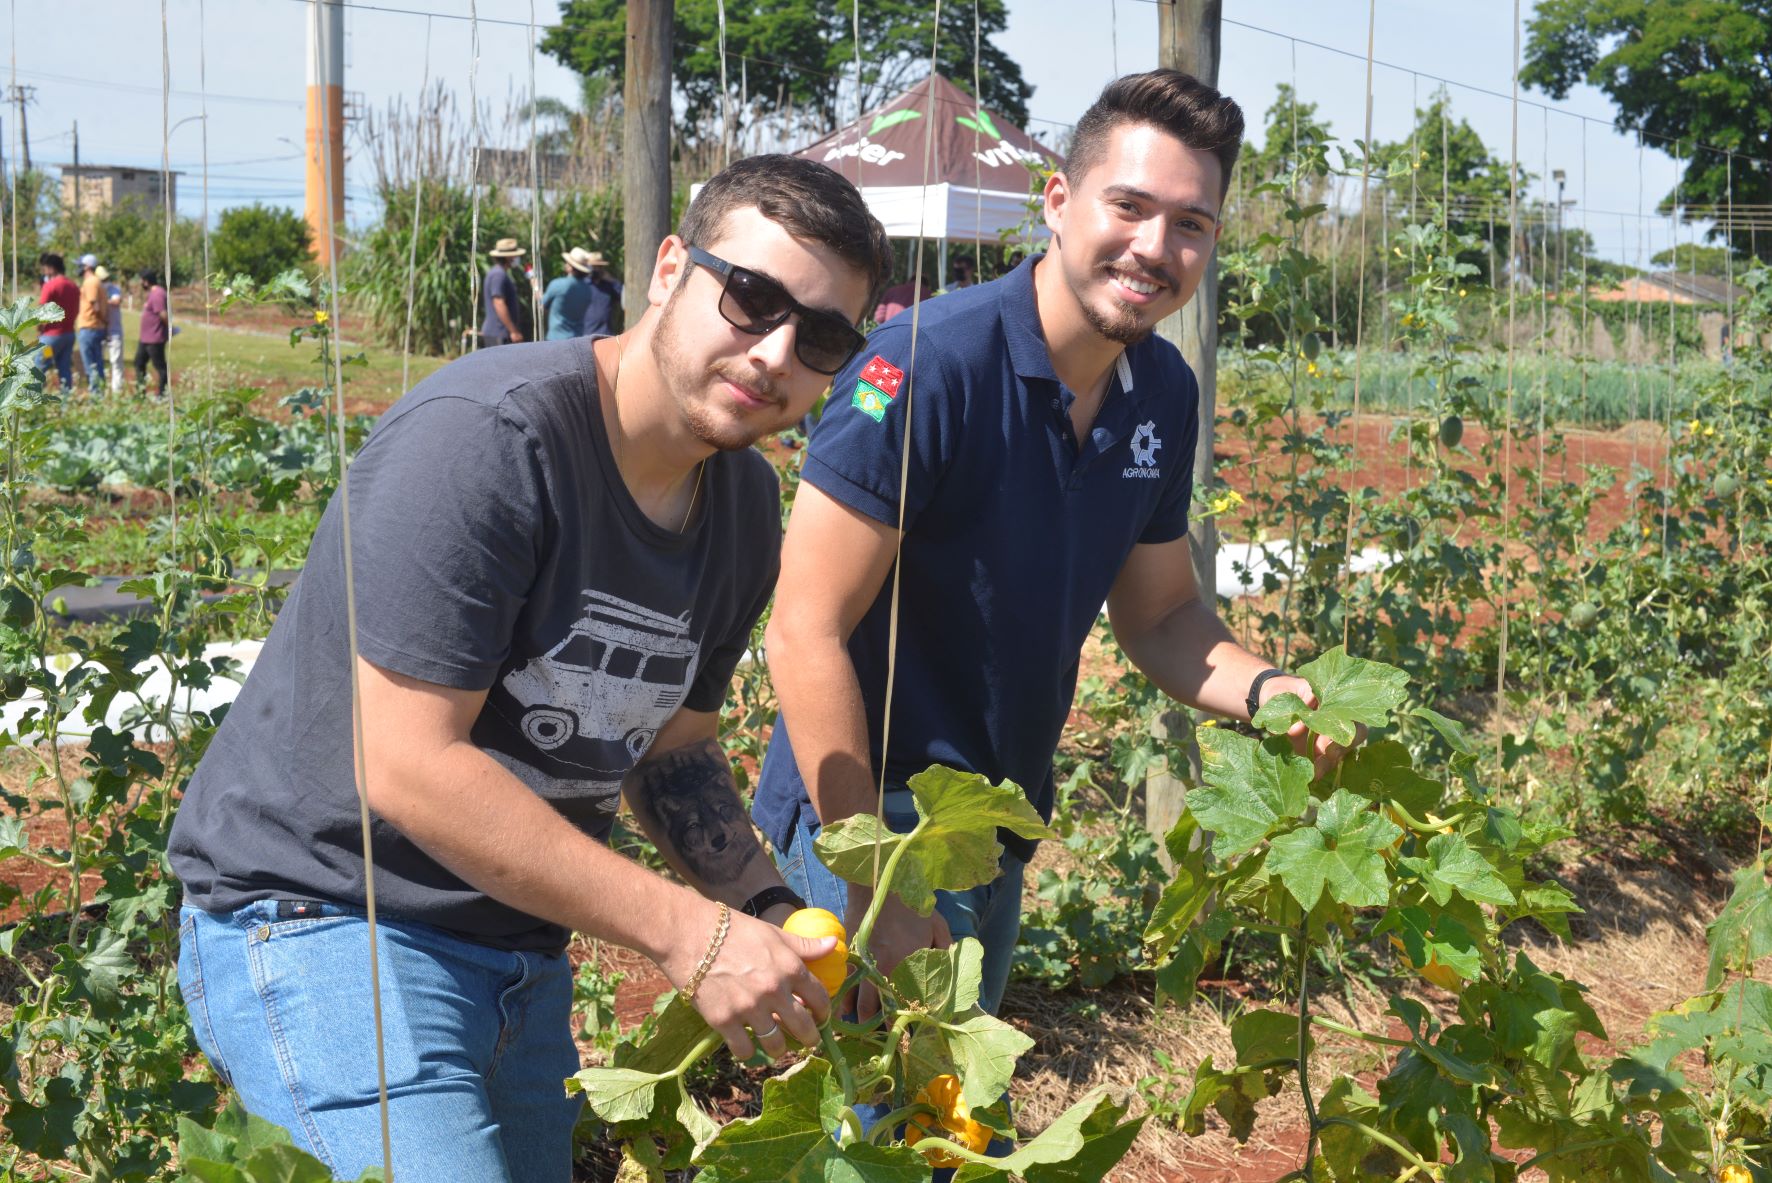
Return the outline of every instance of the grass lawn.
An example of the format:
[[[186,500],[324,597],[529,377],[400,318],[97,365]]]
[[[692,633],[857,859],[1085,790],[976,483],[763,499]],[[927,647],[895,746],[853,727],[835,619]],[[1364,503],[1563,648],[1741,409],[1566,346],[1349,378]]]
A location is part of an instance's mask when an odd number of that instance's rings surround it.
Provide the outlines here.
[[[227,323],[227,318],[215,317],[207,330],[200,315],[181,315],[175,302],[174,325],[181,330],[168,345],[168,363],[175,388],[189,389],[193,382],[201,382],[203,365],[213,364],[216,389],[246,386],[263,387],[267,395],[278,399],[302,387],[321,385],[317,343],[305,339],[291,347],[287,331]],[[372,412],[386,407],[403,394],[401,351],[382,346],[357,344],[348,339],[343,348],[346,358],[362,353],[367,363],[345,367],[345,388],[352,411]],[[130,367],[139,333],[140,309],[125,309],[125,365]],[[447,359],[414,355],[410,360],[410,382],[415,384],[445,364]],[[134,374],[126,368],[126,381]],[[347,317],[346,334],[352,329]]]

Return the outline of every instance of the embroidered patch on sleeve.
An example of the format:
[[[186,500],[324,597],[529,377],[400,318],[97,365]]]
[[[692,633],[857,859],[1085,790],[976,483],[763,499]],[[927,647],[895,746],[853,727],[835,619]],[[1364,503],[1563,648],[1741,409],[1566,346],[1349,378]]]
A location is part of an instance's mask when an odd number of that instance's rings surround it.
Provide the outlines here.
[[[896,397],[904,379],[904,372],[876,354],[862,370],[852,400],[852,405],[877,422],[882,421],[888,404]]]

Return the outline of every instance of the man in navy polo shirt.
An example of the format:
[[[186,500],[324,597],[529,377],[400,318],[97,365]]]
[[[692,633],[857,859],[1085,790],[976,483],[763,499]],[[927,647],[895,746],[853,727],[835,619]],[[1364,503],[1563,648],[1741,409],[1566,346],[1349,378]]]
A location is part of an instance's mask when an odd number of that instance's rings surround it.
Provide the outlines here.
[[[895,830],[916,823],[906,779],[936,762],[1019,783],[1044,817],[1053,809],[1052,761],[1073,697],[1081,648],[1105,600],[1121,648],[1158,687],[1182,702],[1237,719],[1282,690],[1313,700],[1309,687],[1238,646],[1197,586],[1187,536],[1197,418],[1197,383],[1176,349],[1151,331],[1194,294],[1220,232],[1219,215],[1244,126],[1237,104],[1184,73],[1161,69],[1112,82],[1078,124],[1067,169],[1049,179],[1044,196],[1051,247],[999,280],[937,298],[881,327],[835,384],[804,464],[767,637],[768,658],[783,710],[761,772],[753,814],[776,848],[786,882],[813,903],[859,920],[870,891],[835,879],[811,848],[821,826],[876,807],[887,665],[897,652],[883,810]],[[1010,837],[996,881],[968,892],[942,892],[930,918],[889,900],[875,925],[871,949],[887,969],[913,950],[975,935],[986,949],[981,1005],[997,1009],[1019,932],[1021,876],[1033,845]],[[1300,730],[1294,742],[1328,766],[1341,750]],[[902,558],[896,646],[889,642],[894,557]],[[858,1004],[864,1016],[878,1005],[865,988]]]

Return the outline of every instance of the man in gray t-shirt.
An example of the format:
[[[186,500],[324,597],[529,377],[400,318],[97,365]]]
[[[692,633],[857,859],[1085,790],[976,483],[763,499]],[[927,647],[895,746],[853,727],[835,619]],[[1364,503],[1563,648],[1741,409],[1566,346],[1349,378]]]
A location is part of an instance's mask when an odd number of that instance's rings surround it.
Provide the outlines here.
[[[435,373],[386,413],[348,471],[348,530],[342,493],[323,514],[305,569],[246,684],[192,778],[172,831],[168,855],[185,888],[179,974],[199,1046],[252,1111],[285,1127],[342,1178],[381,1163],[381,1047],[396,1178],[567,1181],[577,1103],[560,1085],[579,1066],[570,1033],[571,975],[563,950],[573,931],[638,949],[653,959],[740,1056],[786,1054],[785,1033],[812,1044],[830,1001],[803,963],[831,947],[775,928],[797,905],[749,827],[716,732],[727,686],[772,590],[779,557],[779,500],[773,469],[749,444],[798,421],[863,341],[856,328],[890,263],[884,234],[847,180],[810,162],[770,155],[743,160],[710,182],[658,254],[640,323],[619,338],[547,342],[514,354],[469,356]],[[688,888],[677,886],[606,847],[621,798]],[[378,910],[379,1013],[370,1007],[369,871]],[[358,765],[369,810],[369,862],[364,861]]]

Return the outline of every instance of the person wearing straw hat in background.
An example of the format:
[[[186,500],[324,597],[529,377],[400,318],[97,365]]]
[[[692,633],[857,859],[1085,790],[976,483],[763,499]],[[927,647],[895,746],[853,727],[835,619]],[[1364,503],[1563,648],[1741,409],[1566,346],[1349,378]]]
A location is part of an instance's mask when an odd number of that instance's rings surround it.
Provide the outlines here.
[[[109,270],[100,264],[94,272],[100,283],[106,306],[107,322],[104,346],[105,364],[110,394],[115,395],[121,394],[123,381],[124,351],[122,288],[113,281]]]
[[[80,309],[75,321],[77,343],[89,396],[103,393],[105,382],[104,345],[108,327],[109,304],[104,295],[102,278],[98,273],[98,261],[95,255],[88,253],[81,257],[81,298]]]
[[[574,247],[562,256],[567,268],[567,273],[553,280],[543,293],[542,304],[548,340],[569,339],[580,335],[580,329],[593,292],[589,284],[593,255],[582,247]]]
[[[608,274],[607,261],[601,252],[589,252],[590,273],[586,284],[590,291],[590,299],[583,317],[581,333],[586,336],[602,336],[621,332],[623,285]]]
[[[501,238],[488,254],[494,260],[485,277],[483,297],[485,316],[481,331],[482,345],[491,346],[521,342],[525,339],[521,324],[521,311],[517,286],[506,263],[519,259],[526,253],[513,238]]]

